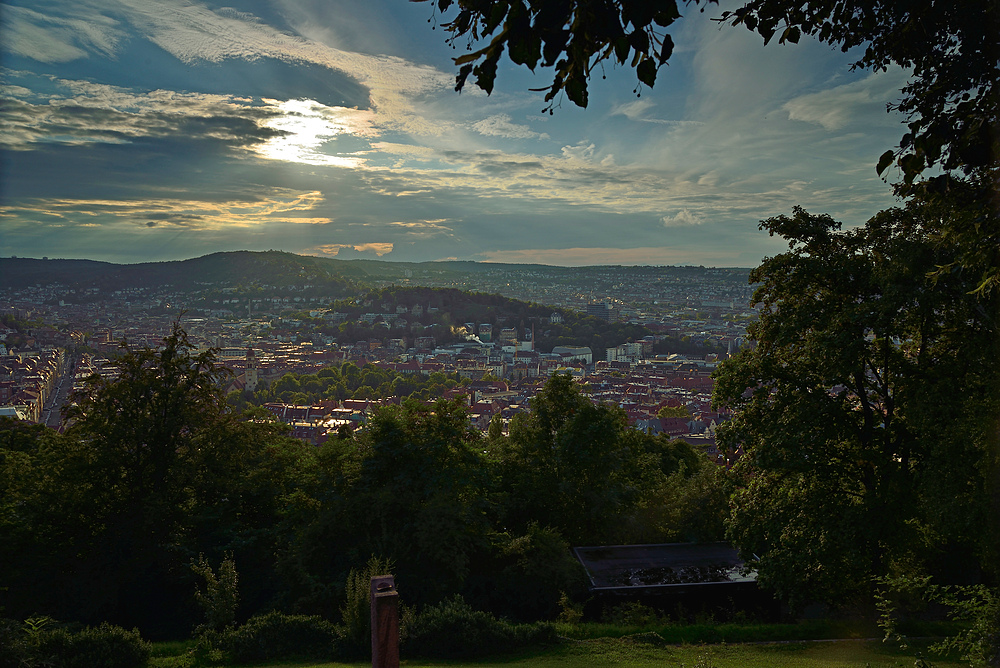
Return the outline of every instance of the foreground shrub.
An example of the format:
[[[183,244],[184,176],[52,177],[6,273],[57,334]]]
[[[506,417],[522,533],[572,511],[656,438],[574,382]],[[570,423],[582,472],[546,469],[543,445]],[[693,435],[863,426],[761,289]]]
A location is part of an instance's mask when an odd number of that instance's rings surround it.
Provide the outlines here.
[[[949,637],[929,647],[931,651],[941,654],[958,653],[973,668],[991,668],[1000,665],[1000,590],[990,588],[984,585],[952,586],[931,584],[930,577],[899,576],[880,580],[881,587],[877,595],[877,606],[881,613],[879,625],[885,631],[886,639],[896,639],[905,649],[907,641],[900,628],[901,623],[899,607],[906,607],[904,601],[913,606],[913,600],[946,606],[950,618],[961,624],[957,634]]]
[[[345,605],[340,609],[344,626],[344,640],[351,658],[370,656],[371,641],[370,616],[371,605],[370,584],[372,578],[391,573],[395,569],[392,559],[384,559],[372,554],[365,567],[358,571],[351,568],[345,584]]]
[[[317,616],[287,615],[277,612],[273,612],[251,618],[244,625],[218,633],[208,633],[204,637],[210,645],[210,649],[227,653],[235,662],[242,663],[266,660],[300,658],[329,660],[337,656],[340,636],[335,625]]]
[[[0,618],[0,668],[19,668],[26,662],[28,650],[20,623],[15,620]]]
[[[0,666],[44,666],[52,668],[140,668],[148,663],[152,645],[141,638],[137,629],[131,631],[106,623],[93,627],[88,627],[76,633],[62,628],[28,628],[22,627],[20,631],[6,620],[0,627]]]
[[[478,608],[490,610],[502,617],[523,622],[555,618],[563,608],[561,601],[565,595],[573,602],[586,598],[589,581],[581,564],[572,554],[569,543],[565,541],[557,530],[531,522],[522,534],[504,532],[491,535],[490,553],[476,577],[471,579],[464,593],[465,598]]]
[[[420,613],[404,616],[401,632],[401,651],[408,655],[428,658],[467,659],[512,652],[530,645],[556,641],[555,629],[550,623],[514,624],[496,618],[490,613],[473,610],[459,595],[436,606],[429,606]]]
[[[663,617],[654,609],[637,601],[633,601],[620,604],[604,612],[601,619],[608,624],[629,627],[643,627],[663,623]]]
[[[190,569],[205,581],[205,588],[196,587],[195,598],[205,615],[205,622],[195,631],[213,630],[220,631],[232,625],[235,619],[239,601],[238,583],[239,577],[231,554],[226,554],[221,563],[217,574],[204,555],[200,554],[197,561],[191,563]]]

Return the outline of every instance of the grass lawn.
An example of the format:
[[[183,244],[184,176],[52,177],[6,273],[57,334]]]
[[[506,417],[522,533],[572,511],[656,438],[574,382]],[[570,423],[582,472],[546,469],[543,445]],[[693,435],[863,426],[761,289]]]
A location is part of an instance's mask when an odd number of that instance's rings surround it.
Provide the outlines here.
[[[596,638],[584,640],[569,640],[559,645],[509,657],[472,661],[403,660],[401,665],[416,668],[443,666],[458,668],[489,665],[516,668],[584,668],[592,666],[608,666],[688,668],[901,668],[914,666],[917,650],[926,654],[926,643],[913,643],[908,651],[902,651],[887,643],[868,640],[845,640],[747,644],[670,645],[652,632],[623,638]],[[189,668],[192,664],[191,658],[185,655],[187,643],[156,644],[149,668]],[[278,663],[256,664],[255,668],[363,668],[371,663],[282,662]],[[956,660],[946,660],[932,655],[933,668],[957,668],[968,665]]]

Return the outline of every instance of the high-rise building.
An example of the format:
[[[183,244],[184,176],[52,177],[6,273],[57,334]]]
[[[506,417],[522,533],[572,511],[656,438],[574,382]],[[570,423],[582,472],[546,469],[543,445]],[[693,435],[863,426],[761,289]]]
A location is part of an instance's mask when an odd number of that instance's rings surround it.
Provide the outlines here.
[[[603,302],[599,303],[592,303],[587,305],[586,310],[586,314],[599,318],[605,321],[610,321],[611,307],[606,303]]]

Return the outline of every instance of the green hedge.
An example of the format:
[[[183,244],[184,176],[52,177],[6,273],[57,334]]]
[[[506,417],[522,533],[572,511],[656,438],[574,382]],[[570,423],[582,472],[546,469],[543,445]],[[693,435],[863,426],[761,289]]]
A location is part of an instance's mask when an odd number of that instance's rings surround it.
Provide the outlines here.
[[[298,658],[331,660],[339,657],[340,634],[334,624],[317,616],[286,615],[276,611],[249,619],[244,625],[217,633],[209,633],[204,636],[212,649],[220,650],[239,663],[269,660]]]
[[[401,631],[401,653],[409,657],[469,659],[507,653],[532,645],[557,641],[554,626],[548,623],[513,624],[495,617],[489,613],[472,609],[459,595],[436,606],[428,606],[419,614],[405,616]]]
[[[19,668],[23,666],[45,666],[51,668],[140,668],[146,665],[150,657],[151,645],[141,637],[137,629],[129,630],[106,623],[74,632],[61,628],[46,628],[28,631],[21,623],[3,619],[0,623],[0,668]]]

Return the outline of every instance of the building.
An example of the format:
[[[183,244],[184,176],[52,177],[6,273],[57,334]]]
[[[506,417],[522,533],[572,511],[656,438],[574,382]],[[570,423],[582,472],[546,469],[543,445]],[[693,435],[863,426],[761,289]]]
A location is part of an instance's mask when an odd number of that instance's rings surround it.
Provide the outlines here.
[[[564,362],[578,361],[590,365],[593,361],[593,354],[591,348],[587,347],[573,346],[555,346],[551,352],[561,356]]]
[[[592,303],[587,305],[585,311],[587,315],[593,316],[601,319],[605,321],[610,321],[611,317],[611,307],[606,303]]]

